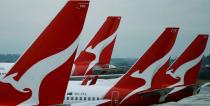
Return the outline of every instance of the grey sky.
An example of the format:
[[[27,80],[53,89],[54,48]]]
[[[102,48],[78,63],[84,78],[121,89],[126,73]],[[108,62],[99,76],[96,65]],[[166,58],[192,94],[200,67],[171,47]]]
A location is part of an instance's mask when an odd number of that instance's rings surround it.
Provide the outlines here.
[[[180,31],[178,36],[177,41],[173,50],[173,56],[178,56],[196,36],[197,34],[201,33],[210,34],[210,0],[91,0],[89,9],[84,28],[81,34],[81,39],[83,42],[79,50],[83,49],[88,42],[94,35],[103,23],[107,16],[114,15],[118,15],[122,16],[122,20],[118,32],[118,36],[115,48],[113,53],[113,57],[137,57],[141,56],[144,52],[160,34],[164,29],[165,27],[170,26],[180,27]],[[38,36],[49,23],[58,12],[62,8],[66,2],[66,0],[0,0],[0,53],[23,53],[25,50]],[[209,40],[206,50],[205,55],[210,54],[210,42]]]

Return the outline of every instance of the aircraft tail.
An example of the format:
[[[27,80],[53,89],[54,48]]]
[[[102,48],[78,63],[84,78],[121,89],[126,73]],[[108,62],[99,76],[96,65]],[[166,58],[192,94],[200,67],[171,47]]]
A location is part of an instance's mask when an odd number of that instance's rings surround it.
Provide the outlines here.
[[[151,81],[150,81],[156,72],[160,68],[165,64],[166,64],[170,57],[171,51],[172,48],[175,42],[178,32],[179,28],[166,28],[165,30],[160,36],[150,47],[143,55],[140,59],[137,60],[137,61],[124,76],[121,77],[121,78],[112,88],[106,95],[105,97],[106,99],[111,98],[111,95],[113,91],[118,91],[120,90],[116,88],[124,88],[128,89],[128,92],[121,94],[122,95],[120,99],[121,103],[122,102],[132,96],[132,95],[137,93],[144,89],[148,88],[149,90],[151,83]],[[129,83],[129,87],[128,85]]]
[[[194,40],[185,50],[178,58],[169,68],[166,73],[169,76],[173,79],[176,79],[177,81],[166,80],[164,81],[166,86],[168,86],[172,87],[185,85],[186,86],[194,84],[196,84],[196,82],[198,78],[199,73],[202,61],[202,60],[207,43],[208,39],[208,35],[198,35]]]
[[[81,85],[87,85],[88,81],[91,79],[90,76],[86,76],[84,80],[82,81]]]
[[[89,0],[69,0],[65,6],[40,35],[26,51],[20,58],[12,68],[0,82],[0,105],[16,105],[20,104],[37,105],[44,105],[59,104],[63,103],[64,98],[72,66],[75,56],[78,44],[79,35],[83,27],[84,22],[89,4]]]
[[[95,85],[99,77],[97,74],[92,80],[89,85]]]
[[[152,89],[165,89],[170,88],[174,89],[172,90],[160,98],[159,101],[160,102],[177,101],[185,97],[186,97],[190,96],[199,92],[199,90],[196,84],[197,78],[198,77],[201,64],[201,60],[203,56],[204,51],[207,43],[208,37],[208,35],[198,35],[194,40],[185,50],[178,58],[178,59],[173,62],[173,64],[168,67],[168,64],[161,69],[163,70],[159,70],[153,78],[152,87]]]
[[[93,73],[92,70],[93,66],[103,64],[109,64],[110,62],[111,57],[117,34],[116,35],[116,30],[117,30],[120,23],[121,17],[117,16],[109,16],[106,20],[102,27],[99,30],[94,37],[89,43],[86,48],[82,51],[74,62],[75,66],[72,70],[73,70],[73,76],[77,76],[90,75]]]

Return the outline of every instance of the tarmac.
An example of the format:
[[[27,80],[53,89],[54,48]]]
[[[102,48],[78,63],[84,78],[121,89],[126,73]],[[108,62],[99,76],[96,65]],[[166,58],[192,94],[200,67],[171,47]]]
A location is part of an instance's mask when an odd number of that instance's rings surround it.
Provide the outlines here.
[[[199,94],[189,97],[183,99],[177,102],[171,102],[163,104],[157,105],[158,106],[210,106],[210,87],[204,87],[202,88],[201,89],[201,90]]]

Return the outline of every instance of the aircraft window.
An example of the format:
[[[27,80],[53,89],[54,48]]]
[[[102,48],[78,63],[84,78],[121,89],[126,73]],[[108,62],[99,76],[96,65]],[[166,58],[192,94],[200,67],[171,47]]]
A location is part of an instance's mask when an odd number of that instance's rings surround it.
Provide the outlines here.
[[[69,100],[69,97],[67,97],[67,100]]]
[[[74,100],[74,97],[71,97],[71,100]]]
[[[78,97],[75,97],[75,100],[78,100]]]
[[[95,101],[95,97],[93,97],[92,100]]]
[[[99,96],[98,98],[97,96],[97,100],[100,100]]]
[[[84,101],[85,100],[88,98],[84,97]]]
[[[89,102],[91,99],[91,97],[88,97]]]
[[[67,95],[72,95],[72,92],[68,92],[70,93],[67,93]]]
[[[80,100],[82,100],[82,97],[80,97]]]

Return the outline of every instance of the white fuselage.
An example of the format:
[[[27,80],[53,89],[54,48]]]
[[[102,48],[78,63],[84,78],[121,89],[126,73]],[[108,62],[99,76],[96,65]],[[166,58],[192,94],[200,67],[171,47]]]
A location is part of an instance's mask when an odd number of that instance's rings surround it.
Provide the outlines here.
[[[103,99],[103,98],[108,90],[111,88],[107,86],[84,86],[71,84],[69,83],[71,85],[68,85],[66,95],[65,94],[64,104],[69,104],[78,103],[90,101],[95,101]]]
[[[98,101],[102,101],[104,97],[107,93],[113,86],[118,80],[118,78],[116,79],[106,79],[108,80],[99,79],[95,85],[81,85],[82,81],[69,81],[66,93],[65,95],[64,104],[72,104],[86,102]]]

